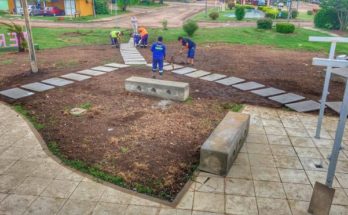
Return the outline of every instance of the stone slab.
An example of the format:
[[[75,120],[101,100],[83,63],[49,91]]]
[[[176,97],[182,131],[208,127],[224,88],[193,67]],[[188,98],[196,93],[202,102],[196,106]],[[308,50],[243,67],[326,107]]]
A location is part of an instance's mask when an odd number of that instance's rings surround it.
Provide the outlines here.
[[[245,81],[245,80],[240,78],[234,77],[227,77],[229,78],[225,78],[220,80],[215,81],[218,83],[228,86],[235,84],[237,84]]]
[[[211,74],[211,73],[206,71],[200,70],[196,71],[191,73],[185,74],[186,76],[194,78],[198,78],[203,76]]]
[[[320,104],[318,102],[311,100],[305,100],[307,101],[295,102],[297,103],[286,104],[287,107],[294,110],[298,112],[306,112],[318,110],[320,109]]]
[[[292,93],[288,93],[286,94],[279,95],[277,96],[269,97],[269,99],[275,101],[279,103],[284,104],[290,103],[298,101],[305,99],[305,97]]]
[[[208,81],[214,81],[225,78],[227,76],[225,75],[220,74],[215,73],[205,76],[201,77],[200,79]]]
[[[64,78],[77,81],[81,81],[86,80],[91,78],[91,76],[84,75],[80,74],[73,73],[70,73],[63,75],[60,77]]]
[[[117,68],[115,68],[104,66],[97,66],[99,67],[95,67],[91,68],[91,70],[95,70],[105,72],[111,72],[117,70]]]
[[[48,84],[55,86],[63,86],[74,83],[74,81],[68,80],[61,78],[49,78],[51,79],[47,79],[40,82]]]
[[[250,91],[255,94],[263,97],[267,97],[276,95],[281,94],[286,92],[283,90],[282,90],[275,88],[271,87],[269,88],[268,88],[256,90]]]
[[[183,67],[185,68],[176,69],[172,71],[173,73],[182,75],[196,71],[198,69],[187,67]]]
[[[77,73],[85,75],[93,76],[97,76],[102,75],[107,73],[99,71],[93,70],[86,69],[88,70],[84,70],[77,72]]]
[[[171,100],[184,101],[188,98],[189,94],[189,83],[170,81],[154,79],[133,76],[125,80],[125,89],[130,92],[134,92],[143,94],[162,98]]]
[[[149,64],[145,64],[147,65],[145,66],[152,67],[152,63],[147,63]],[[169,63],[164,62],[164,64],[163,62],[164,67],[168,65]]]
[[[126,64],[131,65],[143,65],[148,63],[145,61],[125,61]]]
[[[128,65],[116,63],[108,63],[110,64],[106,64],[103,66],[118,68],[125,68],[130,66]]]
[[[340,109],[342,104],[342,102],[326,102],[326,105],[331,109],[338,113],[340,113]]]
[[[29,91],[18,88],[13,88],[11,89],[0,91],[0,94],[7,97],[14,99],[18,99],[33,95],[34,93]]]
[[[234,161],[237,157],[239,152],[243,145],[248,133],[250,121],[250,115],[241,113],[228,112],[224,118],[204,143],[201,148],[200,153],[200,160],[199,169],[207,172],[224,176],[228,173]]]
[[[170,71],[173,70],[173,67],[173,66],[175,66],[174,67],[174,70],[183,68],[184,66],[176,64],[170,65],[170,64],[166,66],[165,65],[163,69],[166,71]]]
[[[25,84],[27,85],[23,85],[20,87],[26,89],[37,92],[41,92],[55,88],[54,86],[49,85],[37,82],[33,82],[35,83]]]
[[[265,87],[265,86],[256,82],[248,82],[244,83],[233,85],[232,86],[243,91],[253,90],[256,89]]]

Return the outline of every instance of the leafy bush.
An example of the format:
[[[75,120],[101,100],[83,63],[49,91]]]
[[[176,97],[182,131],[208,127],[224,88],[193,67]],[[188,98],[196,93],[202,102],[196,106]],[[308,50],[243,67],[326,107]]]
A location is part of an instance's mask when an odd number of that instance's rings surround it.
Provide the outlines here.
[[[260,29],[272,29],[273,22],[272,19],[268,18],[263,18],[265,19],[261,19],[257,20],[257,28]]]
[[[247,4],[241,5],[242,4],[237,4],[236,7],[243,7],[245,9],[255,9],[254,5]]]
[[[312,10],[308,10],[307,13],[307,15],[313,15],[314,14]]]
[[[338,17],[338,15],[336,11],[332,9],[321,9],[316,14],[314,18],[314,21],[315,27],[319,28],[334,29],[340,29],[340,23]]]
[[[108,4],[108,0],[95,0],[95,10],[96,14],[109,14]]]
[[[280,14],[280,18],[283,19],[287,19],[288,17],[288,11],[281,11]]]
[[[292,10],[291,12],[293,20],[294,19],[296,19],[298,17],[299,13],[297,10]]]
[[[192,36],[193,36],[196,31],[197,31],[199,27],[197,23],[198,22],[196,22],[192,20],[188,20],[188,21],[184,23],[183,28],[183,29],[187,34],[187,35],[191,37]]]
[[[287,34],[292,33],[295,31],[295,25],[290,23],[277,23],[276,26],[276,31],[279,33]]]
[[[237,20],[243,20],[245,16],[245,8],[240,6],[238,6],[237,8],[236,6],[235,15]]]
[[[209,15],[209,17],[213,20],[215,20],[219,17],[219,13],[217,12],[211,12]]]
[[[265,13],[265,17],[269,18],[276,19],[279,14],[279,11],[277,9],[271,8],[267,8],[269,9],[266,9]]]
[[[233,1],[229,1],[227,5],[230,10],[231,10],[236,6],[234,2]]]
[[[161,22],[163,30],[168,30],[168,22],[165,18],[164,20],[161,21],[163,22]]]

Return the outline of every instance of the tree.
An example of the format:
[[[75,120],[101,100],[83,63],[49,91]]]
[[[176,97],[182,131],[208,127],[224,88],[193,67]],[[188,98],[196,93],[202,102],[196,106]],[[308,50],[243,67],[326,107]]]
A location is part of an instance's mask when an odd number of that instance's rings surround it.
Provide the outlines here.
[[[27,43],[25,39],[24,34],[23,27],[20,25],[14,24],[16,23],[11,22],[11,24],[3,22],[0,22],[0,25],[2,25],[6,26],[6,30],[10,33],[15,33],[16,35],[18,47],[18,51],[20,52],[24,52],[27,47]]]
[[[321,5],[322,8],[327,10],[332,9],[336,11],[337,12],[340,24],[340,30],[345,31],[343,30],[347,30],[348,24],[348,0],[322,0]]]

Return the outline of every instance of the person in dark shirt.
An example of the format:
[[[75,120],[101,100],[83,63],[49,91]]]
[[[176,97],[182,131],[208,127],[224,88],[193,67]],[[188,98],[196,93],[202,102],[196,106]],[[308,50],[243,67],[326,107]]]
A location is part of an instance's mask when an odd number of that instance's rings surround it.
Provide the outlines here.
[[[152,66],[153,78],[156,78],[156,75],[157,67],[161,78],[163,74],[163,66],[164,60],[166,56],[166,47],[163,43],[163,37],[159,36],[161,37],[158,37],[158,41],[153,44],[151,48],[151,50],[153,54]]]
[[[188,38],[184,38],[180,36],[178,39],[178,40],[182,46],[182,49],[180,53],[181,53],[186,49],[188,50],[187,55],[187,64],[191,64],[193,67],[194,63],[194,59],[195,55],[196,45],[192,40]]]

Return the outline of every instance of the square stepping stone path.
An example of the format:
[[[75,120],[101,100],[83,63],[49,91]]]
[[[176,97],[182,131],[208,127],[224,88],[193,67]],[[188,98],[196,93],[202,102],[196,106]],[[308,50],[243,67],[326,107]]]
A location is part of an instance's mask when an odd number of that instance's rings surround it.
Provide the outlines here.
[[[227,77],[229,78],[225,78],[220,80],[215,81],[218,83],[228,86],[235,84],[237,84],[245,81],[245,80],[240,78],[234,77]]]
[[[220,74],[215,73],[205,76],[201,77],[200,79],[208,81],[214,81],[225,78],[227,76],[225,75]]]
[[[0,91],[0,94],[7,97],[14,99],[18,99],[33,95],[34,95],[34,93],[29,91],[18,88],[13,88],[11,89]]]
[[[292,93],[289,93],[280,95],[277,96],[269,97],[269,99],[279,103],[284,104],[290,103],[298,101],[305,99],[305,97]]]
[[[91,68],[91,70],[95,70],[105,72],[111,72],[117,70],[117,68],[110,67],[104,66],[97,66],[99,67],[95,67]]]
[[[106,74],[106,72],[96,71],[97,70],[92,70],[86,69],[88,70],[84,70],[77,72],[77,73],[85,75],[93,76],[97,76],[101,75]]]
[[[174,66],[174,70],[184,68],[182,67],[185,67],[177,64],[173,64],[173,65],[172,67],[172,65],[168,65],[164,66],[163,70],[164,69],[166,71],[168,71],[173,70],[173,67]]]
[[[145,64],[147,65],[145,66],[152,67],[152,63],[147,63],[149,64]],[[166,62],[165,62],[163,63],[164,67],[170,64]]]
[[[263,97],[267,97],[276,95],[281,94],[286,92],[283,90],[282,90],[275,88],[271,87],[269,88],[268,88],[256,90],[250,91],[255,94]]]
[[[243,83],[234,85],[232,86],[243,91],[253,90],[256,89],[265,87],[265,86],[256,82],[245,82],[247,83]]]
[[[73,73],[68,73],[70,74],[63,75],[60,77],[64,78],[77,81],[82,81],[88,79],[92,78],[91,77],[91,76],[84,75]]]
[[[35,83],[25,84],[27,85],[23,85],[20,87],[26,89],[37,92],[41,92],[55,88],[54,86],[49,85],[37,82],[33,82]]]
[[[295,103],[287,104],[286,105],[287,107],[294,110],[298,112],[305,112],[319,110],[320,108],[320,104],[318,102],[311,100],[306,100],[308,101],[303,101]]]
[[[55,86],[63,86],[68,85],[74,83],[74,81],[68,80],[61,78],[49,78],[51,79],[47,79],[40,82],[48,84]]]
[[[326,105],[331,109],[338,113],[340,113],[340,109],[342,104],[342,102],[326,102]]]
[[[129,65],[116,63],[108,63],[110,64],[106,64],[103,66],[118,68],[124,68],[129,67]]]
[[[191,73],[185,74],[186,76],[194,78],[197,78],[211,74],[211,73],[206,71],[200,70],[196,71]]]
[[[182,75],[196,71],[198,69],[187,67],[186,67],[179,69],[171,71],[173,72],[173,73]]]

